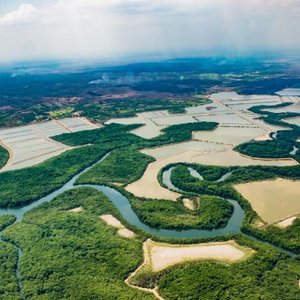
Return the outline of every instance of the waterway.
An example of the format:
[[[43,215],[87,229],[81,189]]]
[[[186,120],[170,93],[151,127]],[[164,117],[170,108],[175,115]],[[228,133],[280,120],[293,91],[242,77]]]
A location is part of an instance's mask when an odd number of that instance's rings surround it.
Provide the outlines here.
[[[15,215],[17,219],[16,222],[22,221],[25,213],[35,208],[43,203],[50,201],[64,192],[74,188],[84,187],[91,187],[105,194],[114,204],[124,219],[130,224],[149,234],[156,236],[156,237],[181,239],[186,238],[210,238],[230,234],[241,234],[241,227],[245,214],[238,202],[230,199],[224,200],[229,202],[233,205],[234,209],[233,213],[226,226],[223,228],[209,230],[195,229],[176,230],[166,229],[158,229],[145,224],[141,221],[133,210],[127,198],[114,188],[102,185],[75,185],[78,178],[83,174],[91,169],[95,165],[101,162],[108,157],[109,153],[108,153],[99,161],[76,175],[60,188],[53,192],[26,206],[18,208],[0,208],[0,215],[10,214]],[[16,274],[22,299],[24,299],[23,289],[21,280],[20,263],[22,252],[20,248],[14,245],[18,251],[18,260]],[[172,169],[171,168],[163,173],[163,183],[170,189],[179,192],[183,192],[173,185],[170,179]],[[190,167],[190,173],[202,181],[203,177],[198,172],[191,168]],[[229,177],[231,172],[228,172],[217,181],[222,181]],[[2,239],[2,234],[0,231],[0,241],[4,242]]]

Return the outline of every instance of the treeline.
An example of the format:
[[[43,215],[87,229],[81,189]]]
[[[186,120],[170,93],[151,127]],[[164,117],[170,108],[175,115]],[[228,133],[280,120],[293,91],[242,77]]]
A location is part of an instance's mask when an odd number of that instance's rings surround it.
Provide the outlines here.
[[[168,127],[162,130],[163,134],[150,140],[146,140],[143,144],[138,146],[145,147],[153,147],[160,146],[166,144],[183,142],[188,140],[192,138],[192,132],[197,131],[211,131],[217,128],[218,123],[214,122],[197,122],[195,123],[189,123],[174,125]]]
[[[171,174],[171,181],[175,186],[181,190],[199,195],[199,196],[204,195],[217,196],[223,198],[236,199],[233,189],[228,188],[228,186],[219,183],[200,180],[192,176],[186,166],[182,165],[178,165],[178,166],[174,168]]]
[[[298,165],[294,166],[276,167],[278,166],[242,166],[224,167],[204,165],[194,164],[181,164],[189,167],[189,166],[196,170],[198,173],[202,175],[204,180],[209,181],[216,181],[220,179],[224,174],[230,173],[228,177],[224,178],[223,183],[228,183],[233,184],[249,182],[263,180],[281,178],[296,180],[300,179],[300,169]]]
[[[294,146],[299,147],[300,143],[293,140],[288,140],[280,139],[280,131],[279,135],[276,140],[264,141],[258,141],[260,142],[253,141],[239,145],[234,149],[241,153],[249,156],[263,158],[294,158],[300,161],[300,157],[298,152],[296,156],[291,154]],[[286,134],[286,130],[285,132],[281,134]]]
[[[134,96],[128,98],[118,99],[118,101],[111,101],[111,99],[105,100],[80,101],[74,105],[74,111],[78,111],[82,112],[82,115],[90,119],[100,123],[103,123],[110,119],[117,118],[122,118],[135,117],[137,113],[151,111],[162,110],[166,110],[173,114],[178,113],[184,113],[186,107],[202,105],[212,102],[210,100],[198,98],[188,95],[181,97],[175,96],[171,98],[164,96],[158,95],[155,93],[151,95],[143,92],[143,95],[138,97]],[[93,98],[99,96],[99,93],[92,93],[87,96]],[[121,93],[122,93],[122,87],[118,87]],[[103,90],[105,94],[105,89]]]

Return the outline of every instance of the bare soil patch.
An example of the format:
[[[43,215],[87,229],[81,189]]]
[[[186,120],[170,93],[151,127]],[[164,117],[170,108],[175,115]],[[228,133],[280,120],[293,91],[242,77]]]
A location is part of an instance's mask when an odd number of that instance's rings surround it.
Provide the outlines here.
[[[133,238],[137,235],[134,232],[128,229],[116,218],[112,215],[111,214],[107,214],[105,215],[101,215],[100,217],[106,224],[115,228],[118,228],[118,234],[123,237],[128,238]]]
[[[279,222],[300,213],[300,182],[286,179],[277,179],[275,180],[269,180],[235,185],[234,188],[246,199],[251,203],[252,207],[264,221],[270,224]]]
[[[277,223],[276,226],[278,226],[280,228],[286,228],[292,225],[293,223],[297,218],[298,217],[294,216],[292,217],[291,217]]]
[[[82,207],[78,207],[76,208],[70,209],[69,212],[75,212],[76,213],[84,211],[83,210],[83,208]]]

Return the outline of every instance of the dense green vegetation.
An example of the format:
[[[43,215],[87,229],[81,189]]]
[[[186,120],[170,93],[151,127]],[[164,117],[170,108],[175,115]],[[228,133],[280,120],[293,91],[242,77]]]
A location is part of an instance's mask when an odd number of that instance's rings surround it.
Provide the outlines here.
[[[0,145],[0,169],[6,164],[9,158],[9,152],[4,148]]]
[[[73,176],[90,165],[97,161],[114,147],[111,145],[99,145],[95,146],[89,146],[70,150],[62,154],[36,166],[8,172],[0,173],[0,207],[9,207],[20,206],[31,202],[59,188]]]
[[[33,210],[26,214],[23,222],[14,225],[6,230],[4,238],[20,246],[23,252],[21,260],[21,269],[23,289],[26,299],[154,299],[148,294],[127,287],[124,281],[131,271],[135,270],[142,260],[142,240],[138,237],[130,240],[119,236],[116,229],[107,225],[99,219],[99,215],[109,213],[115,214],[115,208],[103,194],[90,188],[77,188],[69,191]],[[84,212],[76,213],[71,212],[67,210],[79,206],[83,208]]]
[[[226,300],[239,299],[237,300],[245,299],[258,300],[265,299],[272,300],[285,299],[294,300],[299,299],[300,295],[298,284],[300,273],[300,266],[299,261],[288,259],[279,259],[271,251],[251,258],[243,262],[231,265],[222,264],[208,261],[187,264],[173,269],[162,277],[159,283],[159,290],[161,295],[166,299],[212,299],[222,299]]]
[[[290,250],[300,255],[300,220],[298,217],[291,226],[283,229],[277,227],[273,225],[271,225],[261,228],[256,228],[255,224],[246,224],[244,230],[246,232],[261,239],[262,240],[267,241],[271,243]]]
[[[180,189],[198,195],[212,195],[235,200],[239,202],[242,207],[245,211],[245,218],[242,229],[246,233],[250,234],[295,252],[300,254],[300,221],[298,220],[291,226],[285,229],[280,229],[271,225],[260,228],[255,227],[256,222],[259,218],[256,213],[252,210],[251,206],[248,201],[243,198],[232,186],[232,184],[258,180],[270,179],[280,177],[294,179],[300,179],[299,166],[291,167],[257,166],[224,168],[222,167],[212,167],[210,173],[208,170],[211,166],[200,166],[195,164],[191,165],[202,175],[201,170],[206,171],[204,174],[209,174],[209,178],[217,178],[219,175],[231,170],[231,174],[224,182],[212,182],[204,180],[200,180],[191,176],[187,166],[182,164],[174,168],[171,174],[171,180],[174,185]]]
[[[191,164],[192,168],[196,170],[202,176],[204,180],[209,181],[215,181],[219,180],[222,176],[231,171],[231,168],[227,167],[211,166],[201,165],[195,164]]]
[[[230,176],[227,177],[222,183],[229,183],[233,184],[249,182],[261,180],[280,178],[292,179],[295,180],[300,179],[300,170],[299,166],[289,166],[285,167],[269,166],[244,166],[224,167],[201,165],[196,164],[192,164],[188,166],[190,166],[203,176],[206,181],[215,181],[221,178],[226,173],[230,172]]]
[[[0,242],[0,299],[15,300],[20,299],[19,289],[16,277],[17,253],[17,249],[12,245],[4,242]]]
[[[123,148],[114,150],[104,161],[96,165],[88,171],[79,177],[77,181],[78,184],[88,183],[97,184],[117,183],[128,184],[140,178],[143,174],[148,164],[154,160],[153,158],[131,148]]]
[[[254,142],[254,141],[244,144],[242,144],[236,147],[236,150],[243,154],[254,157],[269,158],[286,158],[290,157],[299,160],[299,155],[295,156],[290,154],[293,150],[293,146],[297,146],[297,149],[300,145],[300,143],[292,140],[274,140],[270,141],[266,141]],[[285,134],[287,133],[282,133]]]
[[[192,211],[184,207],[182,203],[168,200],[136,199],[138,198],[132,197],[128,197],[134,211],[143,222],[153,227],[159,228],[178,229],[196,228],[200,229],[210,229],[222,227],[226,225],[233,211],[232,205],[228,202],[218,197],[206,196],[201,197],[199,203],[195,198],[196,210]]]
[[[71,133],[67,133],[63,134],[53,137],[53,138],[59,142],[66,144],[70,146],[77,146],[91,144],[97,144],[111,142],[111,141],[118,142],[122,142],[126,141],[133,144],[139,143],[143,139],[135,135],[127,132],[130,131],[142,125],[140,124],[126,125],[116,124],[112,123],[102,128],[93,130],[88,130]]]
[[[214,122],[198,122],[196,123],[189,123],[174,125],[167,127],[162,130],[163,134],[150,140],[146,140],[139,146],[144,147],[150,147],[159,146],[171,143],[177,143],[181,142],[186,141],[192,138],[192,131],[211,131],[217,128],[218,123]]]
[[[72,146],[76,146],[90,144],[96,144],[114,141],[115,142],[123,142],[125,141],[138,148],[155,147],[167,144],[182,142],[191,139],[193,131],[203,131],[214,130],[219,124],[215,122],[199,122],[195,123],[189,123],[169,126],[169,127],[163,129],[161,135],[152,139],[144,139],[128,132],[142,125],[142,124],[125,125],[115,124],[111,124],[99,129],[93,130],[83,131],[72,133],[67,133],[52,137],[56,140],[62,143]]]
[[[300,149],[300,143],[296,141],[300,136],[300,127],[296,125],[293,125],[281,120],[283,119],[291,117],[299,116],[299,113],[274,113],[265,110],[270,108],[269,106],[256,106],[249,109],[255,113],[265,115],[260,118],[270,124],[287,127],[287,130],[278,131],[276,138],[272,140],[268,141],[251,141],[237,146],[235,149],[236,150],[243,154],[255,157],[268,158],[286,158],[290,157],[294,158],[300,162],[300,155],[298,150],[297,155],[291,154],[294,146]],[[290,104],[284,103],[279,105],[273,106],[272,108],[277,108],[284,107]]]
[[[200,196],[205,195],[217,196],[223,198],[231,198],[235,199],[234,196],[234,190],[229,188],[228,186],[221,183],[211,182],[203,180],[200,180],[192,176],[191,175],[188,169],[185,165],[179,165],[173,169],[171,175],[171,182],[178,188],[182,190],[187,192],[191,192]]]
[[[16,217],[13,215],[0,215],[0,233],[3,230],[7,227],[14,223],[16,221]]]

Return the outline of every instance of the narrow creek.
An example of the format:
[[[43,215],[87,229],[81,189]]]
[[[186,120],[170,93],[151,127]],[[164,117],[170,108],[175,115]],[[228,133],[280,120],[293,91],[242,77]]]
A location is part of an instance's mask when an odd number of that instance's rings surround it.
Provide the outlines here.
[[[195,229],[176,230],[166,229],[160,229],[152,227],[140,221],[138,217],[131,207],[128,199],[118,191],[116,189],[103,185],[85,184],[87,185],[75,185],[76,180],[83,174],[91,169],[95,165],[106,159],[110,153],[108,153],[101,159],[99,161],[80,172],[63,185],[62,187],[32,203],[23,207],[17,208],[0,208],[0,215],[12,214],[16,216],[16,222],[21,222],[25,213],[35,208],[44,202],[48,202],[64,192],[73,188],[86,187],[91,187],[105,194],[108,198],[116,207],[124,219],[130,224],[149,234],[159,237],[168,238],[184,239],[185,238],[207,238],[231,234],[243,234],[241,228],[245,213],[237,201],[229,199],[225,200],[232,204],[234,208],[233,213],[226,226],[223,228],[209,230]],[[22,251],[18,246],[13,244],[18,250],[18,259],[16,273],[21,298],[25,299],[24,292],[23,294],[22,278],[20,270],[20,263],[22,255]],[[170,178],[172,167],[163,173],[163,182],[169,189],[181,192],[183,192],[173,185]],[[203,177],[195,170],[190,168],[191,175],[199,179],[203,180]],[[230,176],[230,172],[228,172],[219,179],[219,181],[224,180]],[[0,232],[0,242],[7,242],[2,240],[2,232]],[[292,255],[294,254],[280,248],[280,250]]]

